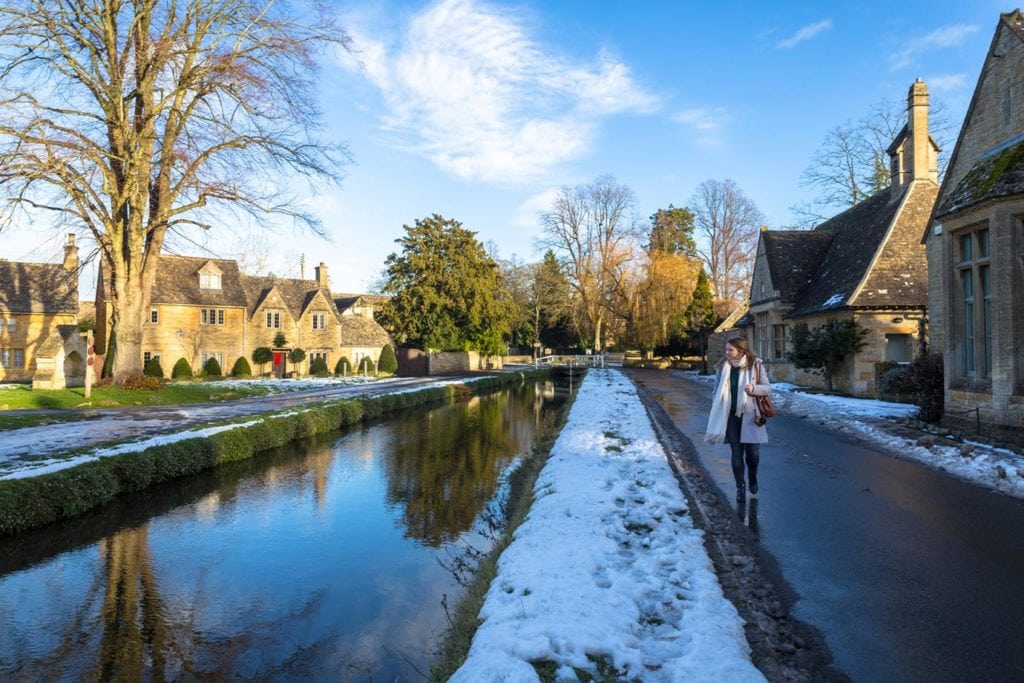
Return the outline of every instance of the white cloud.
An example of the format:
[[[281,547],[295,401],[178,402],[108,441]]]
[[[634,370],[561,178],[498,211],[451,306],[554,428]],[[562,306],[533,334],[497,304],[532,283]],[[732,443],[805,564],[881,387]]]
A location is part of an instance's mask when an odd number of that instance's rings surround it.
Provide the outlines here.
[[[532,195],[522,202],[516,207],[510,220],[510,224],[514,227],[534,233],[539,232],[538,228],[540,224],[540,213],[550,211],[559,192],[559,188],[552,187]]]
[[[693,141],[698,145],[708,147],[715,146],[721,143],[721,138],[717,132],[730,120],[727,110],[722,107],[698,107],[680,111],[670,116],[671,120],[691,130],[694,135]]]
[[[943,75],[936,75],[925,79],[930,90],[935,91],[949,91],[958,90],[968,86],[969,82],[966,74],[947,74]]]
[[[426,157],[441,168],[464,179],[494,182],[522,182],[540,178],[555,165],[586,153],[603,117],[627,112],[648,113],[658,108],[658,99],[636,83],[628,67],[603,50],[591,63],[576,63],[547,51],[529,36],[527,23],[516,15],[473,0],[441,0],[408,20],[392,46],[368,36],[368,32],[355,27],[351,30],[364,76],[382,92],[387,110],[381,122],[396,144]],[[350,70],[356,68],[351,58],[344,58],[341,65]]]
[[[776,47],[782,49],[788,49],[793,47],[800,43],[810,39],[833,27],[833,23],[829,18],[821,21],[803,26],[797,32],[791,36],[780,40],[776,43]]]
[[[916,57],[931,50],[958,46],[971,34],[978,30],[978,26],[962,24],[956,24],[939,28],[925,35],[909,40],[903,49],[890,56],[890,66],[893,71],[912,65]]]

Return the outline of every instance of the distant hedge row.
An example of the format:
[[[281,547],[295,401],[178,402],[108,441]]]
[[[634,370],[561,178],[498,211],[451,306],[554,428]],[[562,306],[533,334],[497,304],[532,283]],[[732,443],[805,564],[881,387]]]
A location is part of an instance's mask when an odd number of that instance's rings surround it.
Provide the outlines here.
[[[292,441],[335,430],[396,411],[437,401],[447,401],[487,392],[524,381],[546,376],[547,370],[489,376],[470,384],[457,384],[361,399],[349,399],[316,405],[296,414],[270,414],[254,424],[200,437],[152,447],[143,451],[113,456],[52,473],[29,478],[0,481],[0,536],[9,535],[81,514],[111,501],[118,496],[138,491],[172,479],[197,473],[224,463],[247,459],[259,452],[282,446]]]

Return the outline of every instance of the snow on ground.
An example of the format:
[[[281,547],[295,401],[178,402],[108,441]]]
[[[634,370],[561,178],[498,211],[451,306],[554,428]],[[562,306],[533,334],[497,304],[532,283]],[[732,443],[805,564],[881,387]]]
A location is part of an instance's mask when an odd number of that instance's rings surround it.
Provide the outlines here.
[[[269,394],[285,393],[367,383],[378,381],[375,377],[356,375],[351,375],[346,377],[329,376],[325,377],[307,377],[292,379],[262,378],[232,379],[205,381],[201,384],[205,388],[224,388],[228,389],[245,388],[258,388],[263,389]]]
[[[569,417],[537,481],[533,507],[502,556],[479,616],[484,620],[474,638],[468,658],[451,681],[539,681],[530,661],[545,660],[556,663],[558,680],[578,680],[571,666],[595,672],[595,665],[587,656],[603,656],[627,679],[638,677],[646,681],[710,680],[764,680],[751,661],[740,615],[724,596],[702,542],[702,532],[693,527],[686,502],[632,383],[616,370],[591,370],[582,384]]]
[[[192,438],[208,436],[220,432],[256,424],[258,420],[222,425],[161,435],[142,440],[110,447],[94,449],[65,459],[58,458],[30,461],[19,461],[15,463],[3,463],[0,467],[0,480],[9,479],[19,479],[33,477],[58,471],[104,458],[131,452],[139,452],[148,448]],[[18,468],[3,473],[2,468],[8,465],[16,465]]]
[[[796,384],[772,383],[773,402],[781,412],[797,415],[805,415],[836,431],[848,433],[888,452],[920,462],[928,466],[942,470],[958,478],[1019,498],[1024,498],[1024,458],[1016,453],[977,442],[967,441],[966,455],[961,454],[961,446],[951,446],[938,443],[931,446],[919,445],[918,440],[896,433],[897,425],[891,418],[911,417],[919,410],[916,405],[812,393],[803,393]],[[701,375],[695,372],[678,372],[687,379],[712,384],[715,380],[715,375]],[[1005,478],[999,475],[999,467],[1006,473]]]

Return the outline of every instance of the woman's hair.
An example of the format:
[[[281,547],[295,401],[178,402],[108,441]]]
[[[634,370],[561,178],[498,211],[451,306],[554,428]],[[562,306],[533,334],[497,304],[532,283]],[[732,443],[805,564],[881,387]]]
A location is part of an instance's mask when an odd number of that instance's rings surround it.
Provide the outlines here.
[[[756,361],[756,356],[750,348],[746,338],[742,336],[734,336],[727,340],[727,344],[733,347],[743,355],[746,357],[747,365],[752,368]],[[722,364],[729,362],[727,357],[723,359]]]

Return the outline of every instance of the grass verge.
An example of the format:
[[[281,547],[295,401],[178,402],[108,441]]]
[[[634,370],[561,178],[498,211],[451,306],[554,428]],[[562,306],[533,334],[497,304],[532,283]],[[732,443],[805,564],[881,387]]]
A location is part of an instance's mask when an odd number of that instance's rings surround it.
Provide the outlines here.
[[[531,379],[547,376],[547,371],[532,371],[489,376],[467,384],[456,384],[360,399],[346,399],[316,405],[297,413],[292,409],[262,416],[258,423],[202,437],[186,439],[78,465],[61,471],[29,478],[0,480],[0,536],[10,535],[78,515],[109,502],[120,495],[139,491],[159,483],[215,467],[220,464],[247,459],[259,452],[282,446],[292,441],[332,431],[399,410],[440,401],[451,401],[495,390]]]
[[[462,664],[467,656],[474,635],[480,623],[478,617],[486,594],[497,573],[497,560],[511,542],[514,531],[525,519],[534,501],[534,486],[556,440],[564,425],[574,400],[574,396],[560,408],[553,424],[535,444],[532,452],[509,477],[509,493],[504,512],[506,523],[502,533],[489,553],[480,561],[463,597],[459,602],[450,618],[449,628],[440,649],[440,661],[431,667],[429,680],[433,682],[447,681]]]

